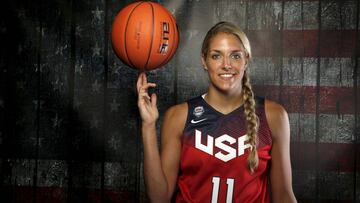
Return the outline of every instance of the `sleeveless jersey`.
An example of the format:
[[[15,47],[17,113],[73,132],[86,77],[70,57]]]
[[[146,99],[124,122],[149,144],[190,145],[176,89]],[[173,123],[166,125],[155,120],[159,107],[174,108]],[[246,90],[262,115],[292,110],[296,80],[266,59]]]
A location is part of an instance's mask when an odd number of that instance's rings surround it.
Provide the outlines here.
[[[200,203],[264,203],[270,202],[268,181],[270,162],[271,157],[270,152],[272,145],[272,136],[266,119],[263,98],[256,98],[256,113],[259,118],[258,142],[257,147],[259,159],[258,168],[252,175],[248,169],[247,160],[250,151],[250,147],[246,133],[246,122],[244,116],[244,110],[243,105],[226,115],[221,113],[216,110],[205,101],[201,95],[188,101],[188,116],[181,140],[182,144],[180,163],[180,170],[178,180],[178,190],[175,202]]]

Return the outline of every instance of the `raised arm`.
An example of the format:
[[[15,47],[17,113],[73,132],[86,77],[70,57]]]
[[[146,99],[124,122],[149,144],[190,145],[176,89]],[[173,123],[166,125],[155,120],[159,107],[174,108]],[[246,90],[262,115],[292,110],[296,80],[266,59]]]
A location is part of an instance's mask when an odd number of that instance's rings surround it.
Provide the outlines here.
[[[273,144],[271,152],[272,159],[271,164],[270,178],[272,193],[272,198],[274,203],[295,203],[297,202],[293,192],[292,185],[292,176],[290,158],[290,130],[288,117],[287,113],[283,107],[277,103],[266,100],[265,108],[266,110],[266,115],[271,132],[272,132]]]
[[[141,129],[144,148],[144,176],[147,193],[151,201],[155,203],[170,202],[176,183],[179,167],[181,146],[180,137],[185,123],[187,108],[186,104],[177,105],[170,108],[165,114],[161,131],[161,154],[157,145],[156,126],[156,122],[158,118],[157,99],[155,94],[148,96],[148,88],[157,86],[153,83],[148,83],[146,77],[145,73],[140,73],[137,84],[138,96],[138,105],[142,121],[142,125]]]

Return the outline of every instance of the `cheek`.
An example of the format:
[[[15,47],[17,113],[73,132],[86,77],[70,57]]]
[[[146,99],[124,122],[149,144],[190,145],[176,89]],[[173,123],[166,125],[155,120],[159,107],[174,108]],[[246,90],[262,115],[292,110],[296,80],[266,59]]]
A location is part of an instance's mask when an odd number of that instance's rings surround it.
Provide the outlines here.
[[[215,62],[207,62],[206,65],[207,70],[210,72],[214,72],[219,66],[220,65]]]

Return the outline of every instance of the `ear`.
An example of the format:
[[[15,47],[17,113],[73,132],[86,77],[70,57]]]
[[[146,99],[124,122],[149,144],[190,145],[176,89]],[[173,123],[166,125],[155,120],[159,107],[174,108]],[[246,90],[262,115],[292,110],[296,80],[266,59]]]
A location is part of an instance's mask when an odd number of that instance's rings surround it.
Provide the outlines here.
[[[206,62],[203,54],[201,58],[202,65],[205,70],[208,70],[206,64]]]

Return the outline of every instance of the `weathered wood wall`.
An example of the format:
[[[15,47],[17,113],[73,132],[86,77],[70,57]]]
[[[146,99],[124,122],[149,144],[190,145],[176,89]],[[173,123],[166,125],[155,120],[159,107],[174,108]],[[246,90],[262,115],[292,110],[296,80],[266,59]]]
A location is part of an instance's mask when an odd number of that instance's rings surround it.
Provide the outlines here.
[[[117,59],[113,53],[109,37],[112,21],[119,10],[132,1],[108,0],[7,0],[1,5],[0,32],[1,48],[0,67],[0,202],[8,203],[15,202],[147,202],[144,190],[142,171],[142,145],[140,141],[135,89],[136,71],[128,68]],[[162,114],[170,105],[184,101],[205,91],[208,83],[207,76],[200,66],[200,45],[206,31],[215,23],[221,20],[232,21],[241,26],[249,36],[254,55],[251,67],[252,82],[258,94],[283,104],[289,112],[291,127],[291,151],[294,192],[300,202],[360,202],[360,166],[359,143],[360,137],[359,106],[359,18],[360,4],[358,0],[293,0],[289,1],[211,0],[165,0],[160,2],[176,16],[181,33],[181,42],[175,57],[164,68],[149,73],[149,79],[159,84],[155,91],[159,96],[159,109]]]

